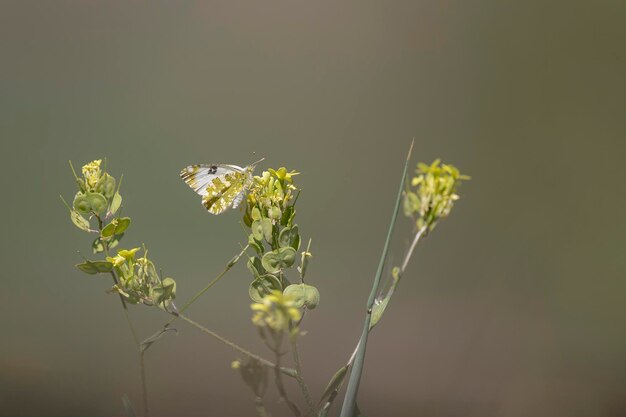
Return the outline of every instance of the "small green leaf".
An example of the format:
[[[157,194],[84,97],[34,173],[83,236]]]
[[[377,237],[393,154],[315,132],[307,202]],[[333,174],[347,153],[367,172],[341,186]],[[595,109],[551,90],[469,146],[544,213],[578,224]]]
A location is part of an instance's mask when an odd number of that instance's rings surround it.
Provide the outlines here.
[[[113,197],[109,208],[109,212],[111,215],[116,213],[117,211],[120,207],[122,203],[122,196],[117,192],[116,192]]]
[[[112,222],[105,226],[101,232],[101,236],[104,238],[112,237],[115,233],[116,227],[116,220],[118,219],[114,219]]]
[[[111,272],[111,271],[113,267],[112,263],[105,261],[93,261],[93,266],[94,264],[99,273],[106,273]]]
[[[275,273],[281,270],[281,269],[291,267],[295,261],[296,251],[291,247],[284,247],[271,252],[268,252],[263,255],[262,262],[263,267],[270,273]]]
[[[319,402],[320,404],[327,401],[332,400],[331,398],[340,388],[347,373],[349,366],[344,366],[337,371],[333,376],[329,382],[323,393]]]
[[[83,217],[80,213],[73,209],[70,213],[71,219],[74,224],[80,229],[84,231],[90,231],[90,225],[88,220]]]
[[[118,218],[117,220],[117,224],[115,228],[115,233],[116,235],[124,233],[129,226],[132,220],[128,217],[124,217],[122,218]]]
[[[93,275],[98,273],[98,271],[96,267],[90,262],[85,262],[83,263],[74,265],[80,270],[88,274],[92,274]]]
[[[275,276],[268,274],[259,277],[252,282],[249,287],[249,294],[251,299],[256,302],[261,302],[264,296],[268,294],[273,290],[281,290],[282,288],[279,280]]]
[[[371,329],[378,323],[382,316],[388,304],[390,297],[388,296],[378,303],[375,303],[372,309],[372,314],[369,328]]]
[[[114,265],[110,262],[104,261],[87,261],[76,265],[78,269],[88,274],[107,273],[111,271]]]

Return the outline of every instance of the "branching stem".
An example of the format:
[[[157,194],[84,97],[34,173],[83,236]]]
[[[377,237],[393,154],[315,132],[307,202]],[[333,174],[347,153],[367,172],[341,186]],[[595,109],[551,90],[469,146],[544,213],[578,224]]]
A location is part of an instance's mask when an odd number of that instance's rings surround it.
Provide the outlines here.
[[[178,310],[178,313],[181,314],[188,308],[200,297],[223,277],[239,260],[244,254],[249,247],[247,244],[235,257],[231,259],[224,269],[212,280],[203,288],[199,291]],[[153,335],[146,339],[146,341],[157,337],[165,330],[174,322],[180,317],[173,313],[173,317],[158,331],[153,334]]]

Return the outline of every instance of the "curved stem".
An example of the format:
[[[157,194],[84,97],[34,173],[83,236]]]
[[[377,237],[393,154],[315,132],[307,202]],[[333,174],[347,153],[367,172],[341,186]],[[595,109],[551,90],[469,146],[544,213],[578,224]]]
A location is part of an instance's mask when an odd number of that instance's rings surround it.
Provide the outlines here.
[[[248,243],[237,255],[231,259],[225,268],[212,280],[203,288],[199,291],[178,310],[178,313],[181,314],[189,307],[201,296],[214,285],[236,264],[246,251],[250,247]],[[174,322],[178,319],[177,315],[173,313],[173,316],[160,330],[156,332],[151,336],[147,338],[144,342],[151,339],[157,337]]]
[[[169,313],[178,317],[205,333],[215,338],[228,346],[245,355],[258,361],[265,366],[272,368],[278,368],[281,373],[291,377],[296,377],[297,372],[293,369],[280,366],[251,352],[231,341],[212,331],[189,318],[179,313]]]
[[[224,269],[210,282],[203,288],[199,291],[188,301],[179,309],[179,313],[182,313],[201,296],[209,289],[214,285],[235,265],[243,255],[249,247],[248,243],[236,256],[232,258]],[[177,319],[174,318],[167,324],[169,325],[173,321]]]

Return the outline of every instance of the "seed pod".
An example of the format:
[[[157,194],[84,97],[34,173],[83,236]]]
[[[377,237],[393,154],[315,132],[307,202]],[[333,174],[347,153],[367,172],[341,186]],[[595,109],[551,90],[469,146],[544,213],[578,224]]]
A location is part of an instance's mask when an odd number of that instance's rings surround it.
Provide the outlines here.
[[[112,198],[115,193],[116,181],[113,177],[106,173],[99,179],[96,185],[96,192],[103,194],[107,198]]]
[[[91,211],[91,207],[88,199],[87,196],[81,193],[77,193],[73,202],[73,206],[76,211],[82,214],[87,214]]]
[[[86,197],[89,203],[90,207],[93,212],[98,214],[104,212],[107,208],[107,200],[102,194],[98,193],[87,193]]]

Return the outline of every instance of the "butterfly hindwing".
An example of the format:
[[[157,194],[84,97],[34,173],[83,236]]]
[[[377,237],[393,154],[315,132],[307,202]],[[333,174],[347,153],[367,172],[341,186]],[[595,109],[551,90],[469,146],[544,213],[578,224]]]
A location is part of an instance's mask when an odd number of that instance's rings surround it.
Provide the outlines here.
[[[252,182],[252,174],[253,166],[244,168],[234,165],[218,164],[220,165],[191,165],[182,170],[180,174],[181,178],[197,193],[202,196],[202,205],[212,214],[220,214],[230,208],[235,208],[239,206],[243,200]]]
[[[207,193],[202,200],[204,207],[211,213],[216,214],[220,214],[232,206],[238,194],[243,191],[246,180],[247,174],[243,172],[233,172],[224,175],[223,177],[218,177],[213,179],[206,189]]]

